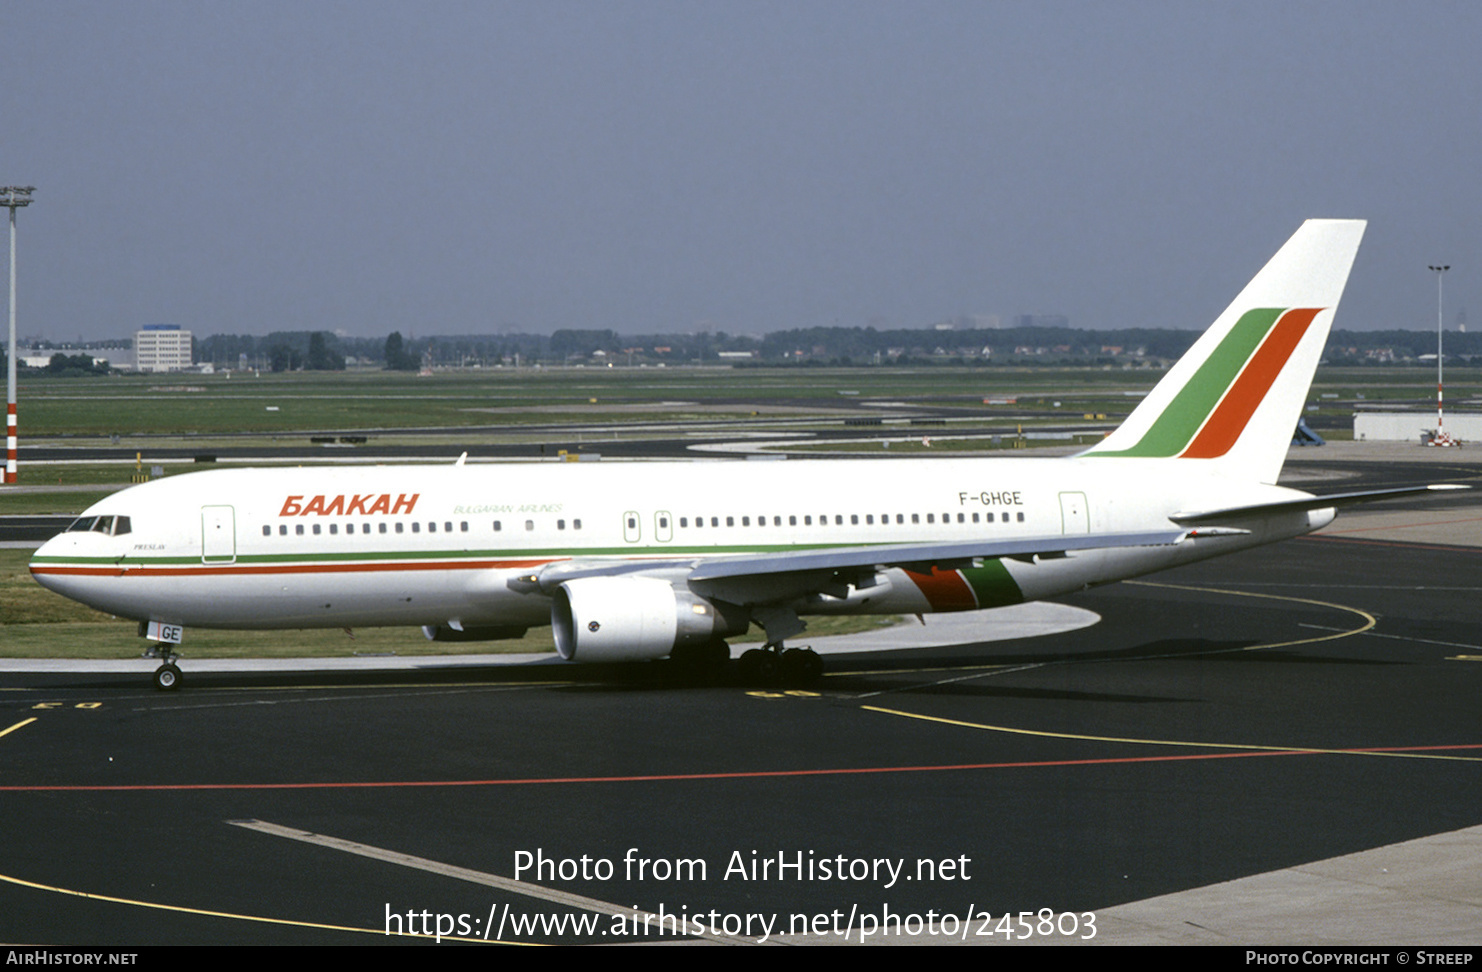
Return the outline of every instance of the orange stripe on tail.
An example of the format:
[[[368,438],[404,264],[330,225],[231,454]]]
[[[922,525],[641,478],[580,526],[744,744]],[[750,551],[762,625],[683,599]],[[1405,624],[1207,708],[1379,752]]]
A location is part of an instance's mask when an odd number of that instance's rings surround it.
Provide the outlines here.
[[[1258,349],[1193,441],[1181,455],[1185,458],[1216,458],[1224,455],[1232,448],[1279,375],[1315,317],[1324,308],[1295,308],[1284,314]]]

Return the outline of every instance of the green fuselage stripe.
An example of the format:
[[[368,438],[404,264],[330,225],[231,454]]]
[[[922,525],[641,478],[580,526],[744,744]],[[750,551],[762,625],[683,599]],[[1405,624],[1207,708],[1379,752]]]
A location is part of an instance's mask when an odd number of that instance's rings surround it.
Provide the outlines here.
[[[959,572],[971,588],[980,608],[989,608],[1021,603],[1024,599],[1022,592],[1000,560],[986,560],[981,567],[965,568]]]

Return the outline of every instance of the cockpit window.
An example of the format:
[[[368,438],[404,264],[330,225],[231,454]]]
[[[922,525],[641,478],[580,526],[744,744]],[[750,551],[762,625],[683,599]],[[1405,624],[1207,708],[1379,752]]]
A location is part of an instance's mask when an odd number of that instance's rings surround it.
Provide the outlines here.
[[[78,518],[71,523],[65,532],[96,532],[112,536],[120,536],[131,532],[131,522],[129,516],[84,516]]]

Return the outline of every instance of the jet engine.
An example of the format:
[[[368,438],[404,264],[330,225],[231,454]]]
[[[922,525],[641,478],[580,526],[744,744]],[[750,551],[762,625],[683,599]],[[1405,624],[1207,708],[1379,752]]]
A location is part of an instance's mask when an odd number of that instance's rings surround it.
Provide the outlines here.
[[[668,656],[677,648],[699,645],[746,631],[751,619],[744,609],[705,599],[685,590],[678,590],[666,580],[647,577],[593,577],[570,580],[558,586],[552,598],[552,623],[557,652],[567,661],[598,662],[649,660]]]

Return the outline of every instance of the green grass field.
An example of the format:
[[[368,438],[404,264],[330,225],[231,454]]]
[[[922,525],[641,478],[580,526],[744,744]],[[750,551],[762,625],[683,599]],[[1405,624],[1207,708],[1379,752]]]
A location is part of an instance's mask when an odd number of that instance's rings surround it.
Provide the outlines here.
[[[1150,371],[988,368],[752,369],[716,368],[632,369],[525,369],[446,371],[425,377],[387,372],[306,373],[227,377],[223,375],[120,376],[101,380],[31,378],[21,383],[21,430],[26,438],[180,435],[295,435],[321,430],[387,430],[434,427],[513,426],[553,423],[692,422],[808,415],[832,421],[858,401],[887,400],[907,404],[951,405],[990,419],[1001,407],[982,404],[985,397],[1031,397],[1051,411],[1072,412],[1087,405],[1105,406],[1125,390],[1147,391],[1161,372]]]
[[[366,430],[382,436],[419,428],[515,427],[559,423],[616,424],[745,420],[763,426],[779,417],[811,416],[832,425],[859,403],[945,406],[960,410],[963,417],[993,421],[1007,410],[1030,412],[1034,421],[1071,419],[1086,411],[1124,415],[1163,373],[1153,369],[981,367],[505,369],[443,371],[429,376],[378,372],[121,376],[99,379],[25,378],[20,385],[20,430],[26,441],[119,436],[121,445],[177,435],[221,437],[204,442],[239,442],[241,436],[298,438],[316,431]],[[1427,368],[1320,368],[1311,398],[1330,392],[1345,401],[1430,401],[1434,393],[1434,373]],[[1459,404],[1482,393],[1482,369],[1456,367],[1447,372],[1449,396]],[[1014,406],[984,404],[984,398],[1017,398]]]

